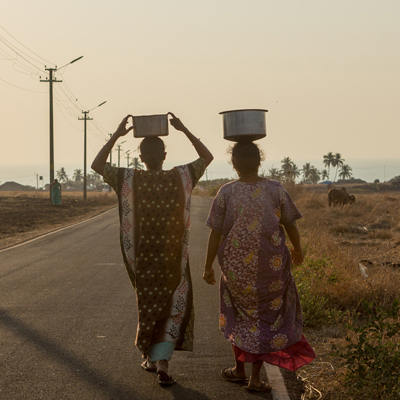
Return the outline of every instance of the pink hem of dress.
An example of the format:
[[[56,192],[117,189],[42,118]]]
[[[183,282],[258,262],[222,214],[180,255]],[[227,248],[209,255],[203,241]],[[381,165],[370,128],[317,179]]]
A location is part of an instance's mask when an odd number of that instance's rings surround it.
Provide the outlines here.
[[[294,371],[303,366],[313,361],[316,357],[314,350],[302,334],[300,341],[282,350],[275,352],[260,354],[249,353],[233,345],[235,357],[237,360],[248,363],[253,363],[259,360],[261,360],[270,364],[286,369],[290,371]]]

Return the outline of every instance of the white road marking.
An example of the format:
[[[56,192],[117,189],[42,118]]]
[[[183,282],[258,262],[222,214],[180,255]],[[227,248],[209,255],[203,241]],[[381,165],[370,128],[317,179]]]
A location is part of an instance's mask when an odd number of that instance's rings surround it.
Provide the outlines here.
[[[15,245],[8,247],[4,249],[0,250],[0,253],[19,247],[37,240],[44,237],[48,236],[66,229],[68,229],[74,226],[85,223],[91,220],[99,217],[115,209],[115,207],[95,216],[79,222],[69,225],[59,229],[57,229],[48,233],[40,235],[31,239]]]
[[[273,397],[273,400],[290,400],[290,399],[284,380],[280,371],[278,367],[264,362],[264,367],[266,371],[268,377],[269,383],[272,387],[271,393]]]

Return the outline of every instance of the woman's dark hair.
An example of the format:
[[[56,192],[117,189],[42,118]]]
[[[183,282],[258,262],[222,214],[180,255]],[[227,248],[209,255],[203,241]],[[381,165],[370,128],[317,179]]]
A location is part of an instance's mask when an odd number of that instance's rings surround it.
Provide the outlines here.
[[[165,145],[162,139],[157,136],[150,136],[145,138],[144,138],[140,144],[139,148],[143,161],[149,169],[156,169],[165,158]]]
[[[235,169],[241,174],[247,174],[252,173],[257,171],[262,161],[265,159],[263,151],[259,148],[257,144],[249,141],[244,142],[238,142],[229,148],[227,152],[231,154],[231,161]]]

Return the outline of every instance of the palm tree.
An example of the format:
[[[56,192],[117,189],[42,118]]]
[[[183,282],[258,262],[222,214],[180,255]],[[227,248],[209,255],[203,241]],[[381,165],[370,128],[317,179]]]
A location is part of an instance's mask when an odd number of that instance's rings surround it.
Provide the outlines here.
[[[101,180],[101,175],[96,172],[92,172],[94,173],[89,173],[87,178],[89,183],[95,183]]]
[[[294,180],[298,177],[299,177],[301,173],[296,164],[293,163],[292,165],[292,169],[291,174],[293,180]]]
[[[138,157],[133,157],[131,162],[130,165],[131,166],[136,169],[140,170],[144,169],[144,166],[140,161]]]
[[[322,180],[328,179],[329,178],[329,174],[327,170],[325,169],[321,171],[321,176]]]
[[[280,180],[281,176],[281,172],[276,168],[272,167],[273,168],[270,168],[268,172],[268,176],[270,179],[279,180]]]
[[[310,176],[311,172],[311,168],[313,168],[310,163],[306,163],[305,165],[304,163],[302,170],[301,169],[303,176],[303,180],[306,181]]]
[[[317,183],[320,179],[321,176],[320,171],[313,166],[310,169],[310,175],[309,177],[313,183],[313,184]]]
[[[284,157],[282,161],[281,159],[281,168],[284,175],[287,175],[289,170],[290,171],[291,171],[293,162],[290,157]]]
[[[80,169],[75,169],[74,172],[73,176],[73,180],[76,182],[80,182],[83,181],[83,177],[82,170]]]
[[[323,156],[323,162],[324,166],[328,168],[328,177],[327,177],[329,180],[330,171],[330,167],[333,166],[335,157],[332,152],[328,152],[327,154]]]
[[[57,171],[56,175],[58,180],[61,182],[68,182],[69,179],[67,174],[63,166],[61,169]]]
[[[333,165],[331,166],[336,167],[335,177],[334,181],[336,181],[336,178],[339,167],[341,167],[344,163],[345,159],[342,159],[340,153],[336,153],[334,156],[334,163],[331,164]]]
[[[347,179],[351,177],[352,175],[352,168],[348,165],[344,165],[344,163],[341,167],[340,174],[339,172],[339,177],[343,179]]]
[[[281,162],[282,173],[287,181],[292,181],[294,182],[296,178],[300,175],[300,171],[296,165],[291,159],[290,157],[284,157],[284,158]]]

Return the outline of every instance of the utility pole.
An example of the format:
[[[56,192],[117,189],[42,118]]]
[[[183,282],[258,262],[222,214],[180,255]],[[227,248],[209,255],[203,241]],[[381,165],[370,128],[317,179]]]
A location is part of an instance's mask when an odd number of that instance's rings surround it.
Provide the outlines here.
[[[120,157],[121,145],[127,141],[124,141],[122,142],[118,145],[117,144],[118,152],[118,167],[120,167]]]
[[[93,118],[88,117],[88,113],[94,109],[97,108],[106,103],[106,101],[102,102],[102,103],[88,111],[83,111],[81,112],[85,115],[82,118],[78,117],[78,120],[84,120],[84,170],[83,191],[83,196],[85,202],[87,199],[87,147],[87,120],[92,120]]]
[[[87,171],[87,159],[86,161],[87,155],[87,120],[91,120],[94,118],[89,118],[88,113],[90,112],[88,111],[83,111],[81,112],[85,115],[84,116],[83,118],[78,117],[78,120],[84,120],[84,172],[83,187],[83,191],[84,201],[88,200],[87,199],[87,175],[86,177]]]
[[[126,153],[127,157],[127,168],[129,168],[129,164],[130,154],[129,155],[130,150],[129,149]]]
[[[81,56],[66,64],[58,69],[57,70],[57,66],[54,68],[45,68],[46,71],[49,71],[49,77],[43,80],[41,78],[40,82],[49,82],[49,97],[50,119],[50,185],[54,180],[54,130],[53,107],[53,83],[59,83],[63,81],[53,78],[53,72],[58,70],[81,59],[84,56]],[[51,200],[51,186],[50,188],[50,202]]]
[[[109,162],[112,167],[112,148],[110,151],[110,157]],[[109,136],[111,140],[112,134],[113,133],[109,133]]]
[[[45,68],[46,71],[49,71],[49,78],[44,80],[40,80],[40,82],[49,82],[49,97],[50,119],[50,185],[54,180],[54,132],[53,109],[53,82],[58,83],[63,81],[53,78],[53,72],[57,71],[57,68]],[[51,200],[51,185],[50,187],[50,202]]]

